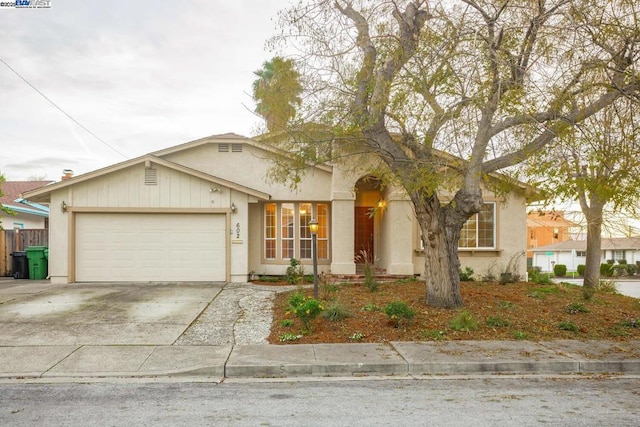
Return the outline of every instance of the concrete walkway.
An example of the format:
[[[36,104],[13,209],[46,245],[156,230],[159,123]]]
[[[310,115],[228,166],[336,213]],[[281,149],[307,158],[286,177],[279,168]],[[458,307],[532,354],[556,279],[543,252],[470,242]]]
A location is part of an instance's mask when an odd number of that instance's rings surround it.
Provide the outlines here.
[[[186,377],[196,377],[212,381],[220,381],[226,378],[273,378],[343,376],[397,376],[497,374],[574,374],[613,373],[640,374],[640,342],[566,341],[538,342],[514,341],[393,342],[386,344],[305,344],[268,345],[266,339],[269,333],[271,300],[283,287],[265,287],[246,284],[181,284],[147,285],[81,284],[54,286],[45,281],[0,281],[0,380],[37,379],[45,381],[56,379]]]
[[[109,346],[84,345],[80,346],[0,346],[0,379],[52,378],[157,377],[194,376],[219,381],[228,378],[274,378],[343,376],[401,376],[496,374],[585,374],[608,373],[640,374],[640,341],[621,343],[594,341],[589,342],[573,341],[532,342],[495,341],[458,341],[445,343],[423,342],[394,342],[387,344],[248,345],[188,346],[117,345]]]

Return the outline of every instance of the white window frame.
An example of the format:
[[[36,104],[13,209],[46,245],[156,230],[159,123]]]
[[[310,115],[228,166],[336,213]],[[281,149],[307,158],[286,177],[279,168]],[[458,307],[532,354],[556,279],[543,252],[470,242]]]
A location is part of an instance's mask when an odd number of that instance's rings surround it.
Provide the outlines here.
[[[323,245],[326,249],[326,258],[317,258],[321,262],[325,262],[330,260],[330,248],[329,244],[330,236],[330,202],[316,202],[303,201],[299,202],[271,202],[265,203],[262,214],[263,218],[262,235],[262,257],[265,262],[285,263],[290,261],[291,257],[285,257],[283,246],[283,241],[291,241],[293,245],[293,257],[305,261],[311,261],[312,257],[301,257],[301,241],[311,241],[311,235],[302,238],[300,205],[307,205],[311,206],[311,218],[319,220],[318,215],[319,211],[318,206],[322,204],[325,208],[325,213],[326,217],[325,222],[326,226],[324,230],[319,230],[317,237],[318,249]],[[283,206],[287,208],[287,204],[293,206],[293,237],[283,238]],[[267,238],[267,206],[275,205],[276,234],[275,238]],[[275,240],[275,258],[267,258],[267,240]]]
[[[492,238],[493,246],[479,246],[479,228],[478,223],[479,213],[474,214],[467,222],[471,220],[475,220],[475,238],[476,246],[462,246],[458,245],[458,249],[463,251],[466,250],[495,250],[497,246],[497,206],[496,202],[483,202],[483,205],[492,205]],[[464,232],[464,225],[463,230]]]

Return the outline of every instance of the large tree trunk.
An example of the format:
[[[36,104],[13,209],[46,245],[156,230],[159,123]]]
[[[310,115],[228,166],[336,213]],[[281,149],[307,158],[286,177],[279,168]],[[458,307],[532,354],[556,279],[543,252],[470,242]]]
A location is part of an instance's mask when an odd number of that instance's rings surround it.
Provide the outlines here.
[[[463,302],[460,287],[458,248],[459,239],[462,228],[469,216],[478,211],[480,205],[476,200],[482,196],[475,197],[465,203],[456,196],[456,202],[445,207],[441,206],[440,201],[436,195],[413,198],[416,213],[422,234],[425,258],[426,303],[431,306],[442,308],[454,308],[462,306]]]
[[[587,222],[587,245],[585,269],[584,281],[583,283],[585,296],[590,296],[596,289],[599,283],[600,277],[601,251],[601,238],[602,216],[602,210],[595,212],[592,208],[584,211]]]

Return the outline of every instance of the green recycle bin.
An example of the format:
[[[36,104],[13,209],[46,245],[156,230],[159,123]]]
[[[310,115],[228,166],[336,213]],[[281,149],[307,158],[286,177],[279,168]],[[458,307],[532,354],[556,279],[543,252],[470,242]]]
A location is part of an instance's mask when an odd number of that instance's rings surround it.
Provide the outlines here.
[[[44,246],[34,246],[26,248],[26,253],[28,261],[29,273],[29,278],[33,280],[41,280],[46,279],[48,270],[48,265],[47,258],[45,255],[45,251],[48,251],[48,248]]]

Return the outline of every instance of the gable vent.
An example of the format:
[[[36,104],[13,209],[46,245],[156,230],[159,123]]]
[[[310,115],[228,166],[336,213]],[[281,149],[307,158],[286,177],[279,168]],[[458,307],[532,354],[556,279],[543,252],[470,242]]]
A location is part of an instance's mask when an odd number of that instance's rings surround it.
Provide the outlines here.
[[[238,143],[233,143],[231,149],[232,147],[232,152],[236,153],[238,152],[242,152],[242,144]]]
[[[218,152],[229,152],[229,144],[227,143],[219,143],[218,146]]]
[[[157,185],[157,169],[148,168],[146,169],[145,170],[145,179],[144,184],[147,185]]]

